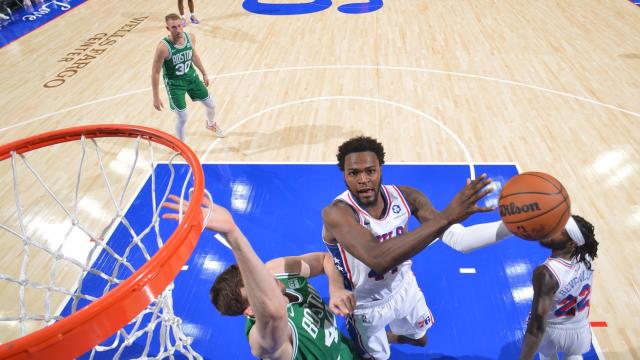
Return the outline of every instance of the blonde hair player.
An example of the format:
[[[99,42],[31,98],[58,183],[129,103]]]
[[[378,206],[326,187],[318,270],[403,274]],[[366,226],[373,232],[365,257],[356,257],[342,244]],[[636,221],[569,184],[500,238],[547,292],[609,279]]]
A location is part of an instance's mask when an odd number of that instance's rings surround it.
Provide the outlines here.
[[[187,108],[184,94],[188,94],[193,101],[199,101],[206,107],[207,121],[206,128],[214,132],[216,136],[222,138],[225,134],[215,121],[215,104],[208,91],[209,80],[200,58],[195,48],[196,44],[196,35],[184,32],[181,18],[176,14],[170,14],[165,17],[166,28],[169,32],[169,36],[165,37],[157,46],[154,57],[151,76],[153,95],[153,103],[156,110],[161,111],[164,106],[159,95],[159,77],[161,67],[163,72],[163,77],[169,100],[170,107],[176,114],[176,135],[180,140],[185,141],[184,129],[187,119]],[[198,76],[192,64],[202,73],[202,81]]]

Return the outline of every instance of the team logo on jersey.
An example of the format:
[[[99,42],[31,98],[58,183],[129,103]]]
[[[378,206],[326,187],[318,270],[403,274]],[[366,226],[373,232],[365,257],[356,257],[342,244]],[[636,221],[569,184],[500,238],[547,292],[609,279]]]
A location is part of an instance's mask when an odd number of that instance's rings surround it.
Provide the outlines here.
[[[400,213],[401,209],[399,205],[395,204],[397,205],[393,205],[392,208],[393,213],[397,214]]]
[[[359,317],[363,324],[370,324],[371,322],[366,316],[365,314],[361,314],[360,316],[359,314]]]
[[[426,327],[424,326],[429,326],[432,322],[431,316],[427,315],[423,315],[419,317],[417,322],[416,323],[416,327],[421,329],[422,328]]]

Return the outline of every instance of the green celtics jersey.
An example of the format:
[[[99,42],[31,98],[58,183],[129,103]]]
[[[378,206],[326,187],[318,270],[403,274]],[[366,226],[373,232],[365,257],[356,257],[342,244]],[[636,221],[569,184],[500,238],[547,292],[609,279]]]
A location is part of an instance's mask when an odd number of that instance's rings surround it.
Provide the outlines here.
[[[169,80],[177,80],[184,79],[190,76],[191,77],[195,75],[195,71],[192,66],[192,58],[193,50],[190,38],[188,34],[184,31],[185,43],[180,47],[178,47],[170,41],[169,37],[166,37],[162,40],[166,43],[169,50],[169,57],[163,61],[163,69],[164,77]]]
[[[353,348],[349,339],[342,335],[337,326],[335,316],[328,309],[316,289],[309,285],[306,278],[296,274],[283,274],[275,276],[285,285],[288,294],[293,298],[287,308],[289,325],[292,331],[293,347],[293,360],[348,360],[357,358],[353,353]],[[248,339],[250,331],[255,323],[255,318],[247,317],[245,331]]]

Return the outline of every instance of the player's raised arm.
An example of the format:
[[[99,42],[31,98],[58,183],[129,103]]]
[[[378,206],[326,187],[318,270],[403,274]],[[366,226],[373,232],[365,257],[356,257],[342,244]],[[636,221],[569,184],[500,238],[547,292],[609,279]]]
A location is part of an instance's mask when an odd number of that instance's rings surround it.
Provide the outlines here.
[[[256,323],[250,334],[251,353],[260,358],[279,359],[290,358],[291,348],[290,336],[291,331],[288,325],[287,308],[287,303],[271,272],[260,259],[242,232],[237,226],[228,210],[210,201],[206,197],[203,201],[203,215],[206,216],[211,208],[211,214],[206,224],[206,228],[220,233],[225,237],[231,247],[239,267],[248,301],[256,319]],[[180,198],[174,195],[169,195],[170,201],[163,203],[164,207],[178,211]],[[178,214],[174,213],[163,214],[163,218],[177,219]],[[183,208],[188,208],[188,202],[183,200]]]
[[[291,273],[296,273],[306,278],[310,278],[324,273],[324,263],[325,252],[314,252],[296,256],[289,256],[272,259],[266,263],[267,268],[274,274]]]
[[[328,278],[329,283],[330,299],[329,307],[332,312],[339,315],[347,315],[351,313],[355,307],[355,299],[352,292],[345,289],[342,277],[338,270],[336,269],[331,255],[326,252],[316,252],[304,254],[299,256],[290,256],[278,258],[271,260],[266,263],[267,268],[274,274],[287,273],[296,273],[308,278],[316,276],[324,273]]]
[[[484,174],[477,180],[468,182],[443,211],[435,214],[427,221],[411,232],[398,236],[396,241],[388,241],[380,242],[365,228],[356,221],[353,215],[353,210],[346,204],[339,202],[335,202],[323,209],[322,216],[325,228],[325,239],[334,239],[347,249],[351,253],[376,272],[382,274],[414,256],[441,235],[449,226],[465,219],[476,212],[490,211],[494,208],[479,207],[476,203],[491,190],[485,188],[492,181]]]
[[[412,215],[421,223],[428,221],[434,217],[438,212],[433,206],[431,202],[424,193],[419,190],[412,187],[404,186],[398,186],[399,191],[400,190],[407,201]]]

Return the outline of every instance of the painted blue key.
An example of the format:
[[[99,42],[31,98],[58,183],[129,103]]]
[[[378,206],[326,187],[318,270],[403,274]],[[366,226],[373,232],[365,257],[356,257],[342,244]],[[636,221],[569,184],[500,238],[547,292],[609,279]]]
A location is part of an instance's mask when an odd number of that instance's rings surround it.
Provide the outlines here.
[[[373,12],[378,10],[383,7],[383,0],[370,0],[363,3],[358,3],[344,4],[338,7],[338,10],[343,13],[352,14],[359,14]]]
[[[292,15],[307,14],[322,11],[330,7],[332,4],[332,0],[314,0],[313,2],[295,3],[289,3],[285,4],[279,3],[270,3],[260,2],[257,0],[244,0],[242,6],[246,10],[253,13],[265,15]]]

